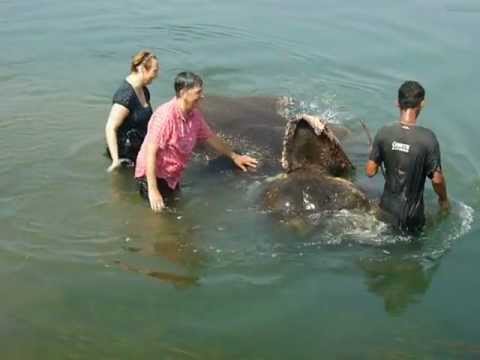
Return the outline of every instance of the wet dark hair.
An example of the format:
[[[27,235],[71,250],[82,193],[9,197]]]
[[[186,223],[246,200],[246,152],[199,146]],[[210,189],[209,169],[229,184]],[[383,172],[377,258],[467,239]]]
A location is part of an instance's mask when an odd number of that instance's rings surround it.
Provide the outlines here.
[[[419,106],[425,97],[425,89],[416,81],[405,81],[400,87],[398,91],[398,100],[399,106],[401,110],[405,110],[409,108],[415,108]]]
[[[203,85],[203,81],[200,76],[199,76],[192,72],[180,72],[175,78],[174,85],[176,96],[179,97],[180,95],[181,90],[186,89],[191,89],[197,87],[202,87]]]

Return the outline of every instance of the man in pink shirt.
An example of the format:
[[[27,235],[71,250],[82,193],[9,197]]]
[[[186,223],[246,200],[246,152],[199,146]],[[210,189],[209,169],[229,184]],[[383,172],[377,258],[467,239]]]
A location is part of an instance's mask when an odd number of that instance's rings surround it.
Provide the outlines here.
[[[179,188],[179,182],[193,151],[195,145],[199,142],[205,141],[219,153],[230,157],[237,166],[244,171],[249,167],[256,168],[257,161],[249,156],[236,154],[224,141],[211,131],[197,106],[203,97],[203,80],[197,75],[190,72],[182,72],[177,75],[174,84],[176,95],[173,99],[157,108],[150,119],[147,132],[136,161],[135,177],[139,183],[141,195],[149,200],[150,206],[154,212],[159,212],[164,208],[166,203]]]

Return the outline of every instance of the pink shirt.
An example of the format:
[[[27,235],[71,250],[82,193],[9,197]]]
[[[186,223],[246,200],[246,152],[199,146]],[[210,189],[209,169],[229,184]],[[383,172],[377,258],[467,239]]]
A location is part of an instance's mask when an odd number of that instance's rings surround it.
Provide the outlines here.
[[[194,148],[197,142],[206,140],[214,134],[205,121],[201,112],[197,108],[185,116],[179,108],[175,97],[173,99],[157,108],[149,121],[147,133],[137,157],[135,173],[135,177],[138,178],[146,176],[146,147],[148,143],[154,143],[157,148],[155,172],[157,177],[166,180],[170,188],[174,189],[180,181],[183,172],[192,154]]]

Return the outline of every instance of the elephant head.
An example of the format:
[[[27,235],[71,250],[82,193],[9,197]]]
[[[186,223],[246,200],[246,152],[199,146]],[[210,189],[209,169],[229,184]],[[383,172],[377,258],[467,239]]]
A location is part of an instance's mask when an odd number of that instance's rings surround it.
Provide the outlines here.
[[[354,167],[347,155],[345,153],[339,141],[327,123],[318,121],[313,124],[302,117],[298,117],[289,121],[286,126],[283,144],[281,163],[285,172],[290,173],[299,169],[315,168],[324,171],[327,175],[336,176],[344,176],[353,171]]]
[[[365,194],[361,191],[350,181],[341,177],[353,172],[354,166],[344,151],[339,141],[328,124],[319,121],[315,123],[299,117],[288,122],[285,131],[281,163],[285,173],[270,179],[263,195],[263,207],[284,218],[303,217],[309,213],[317,213],[323,211],[335,211],[344,209],[369,208],[369,202]]]

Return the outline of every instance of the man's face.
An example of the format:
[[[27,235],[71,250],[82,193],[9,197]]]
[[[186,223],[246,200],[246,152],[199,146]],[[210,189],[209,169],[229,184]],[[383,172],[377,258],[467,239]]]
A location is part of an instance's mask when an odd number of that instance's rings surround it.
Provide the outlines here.
[[[204,95],[203,94],[203,87],[195,87],[193,88],[184,90],[182,96],[183,99],[187,104],[192,109],[198,106],[199,102],[203,99]]]

